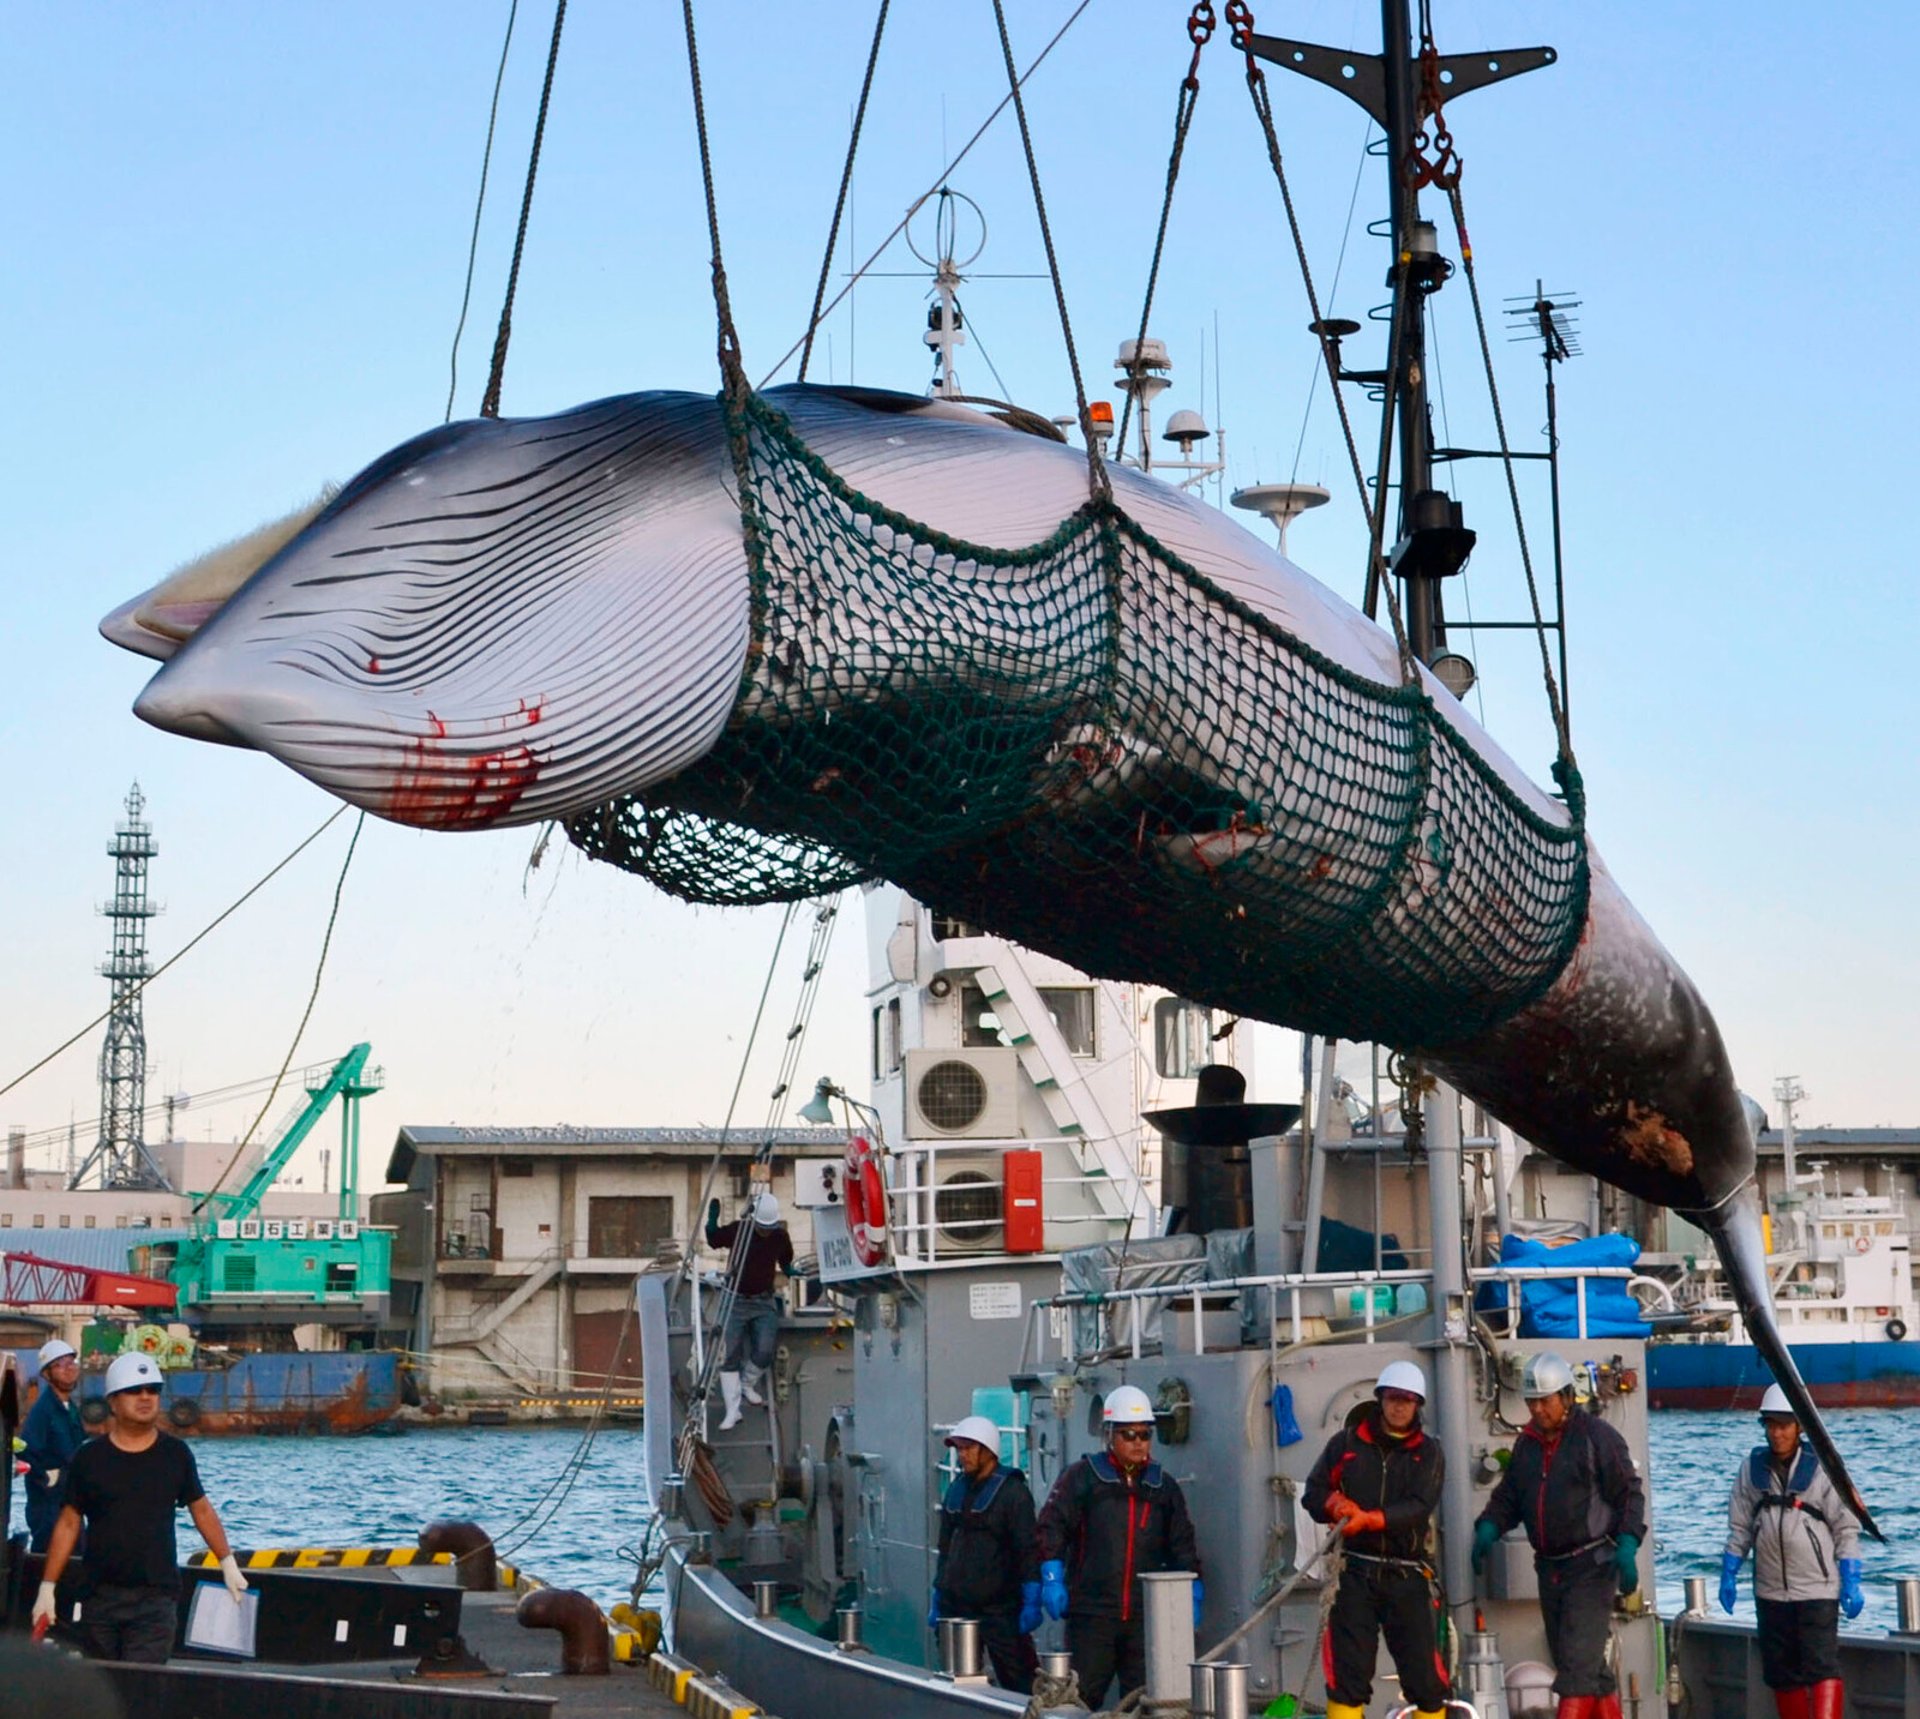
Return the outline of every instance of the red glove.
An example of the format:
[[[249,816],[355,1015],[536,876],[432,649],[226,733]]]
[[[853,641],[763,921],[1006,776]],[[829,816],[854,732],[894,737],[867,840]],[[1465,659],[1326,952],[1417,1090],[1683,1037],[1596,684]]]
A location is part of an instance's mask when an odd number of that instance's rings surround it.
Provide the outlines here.
[[[1330,1494],[1325,1507],[1327,1516],[1332,1522],[1337,1524],[1352,1516],[1360,1513],[1360,1507],[1344,1495],[1336,1491]]]
[[[1387,1525],[1383,1512],[1378,1510],[1363,1510],[1356,1507],[1343,1523],[1343,1534],[1349,1538],[1365,1532],[1384,1533]]]

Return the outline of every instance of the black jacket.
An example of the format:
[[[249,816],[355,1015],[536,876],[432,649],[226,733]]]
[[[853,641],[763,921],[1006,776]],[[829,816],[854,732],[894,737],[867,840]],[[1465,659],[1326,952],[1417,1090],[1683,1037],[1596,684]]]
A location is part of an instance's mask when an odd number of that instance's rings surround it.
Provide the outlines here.
[[[1078,1459],[1060,1475],[1038,1520],[1041,1558],[1065,1562],[1069,1595],[1068,1617],[1135,1617],[1140,1610],[1136,1578],[1144,1573],[1186,1570],[1201,1574],[1193,1525],[1179,1484],[1155,1462],[1128,1476],[1104,1452]]]
[[[1365,1510],[1380,1510],[1386,1517],[1386,1533],[1362,1532],[1344,1541],[1348,1550],[1367,1556],[1419,1560],[1426,1556],[1431,1520],[1441,1494],[1445,1465],[1442,1445],[1417,1424],[1407,1437],[1396,1440],[1386,1436],[1377,1403],[1366,1403],[1351,1415],[1345,1428],[1328,1442],[1306,1482],[1304,1501],[1308,1513],[1318,1522],[1332,1522],[1326,1506],[1331,1493],[1338,1491]]]
[[[976,1617],[1018,1613],[1023,1584],[1040,1579],[1035,1507],[1023,1472],[998,1465],[985,1480],[976,1484],[963,1474],[952,1482],[942,1503],[934,1584],[943,1616]]]
[[[1644,1541],[1647,1524],[1644,1486],[1621,1434],[1598,1416],[1575,1411],[1550,1445],[1529,1424],[1517,1438],[1508,1467],[1479,1519],[1493,1522],[1503,1534],[1519,1522],[1538,1556],[1560,1558],[1624,1533]]]

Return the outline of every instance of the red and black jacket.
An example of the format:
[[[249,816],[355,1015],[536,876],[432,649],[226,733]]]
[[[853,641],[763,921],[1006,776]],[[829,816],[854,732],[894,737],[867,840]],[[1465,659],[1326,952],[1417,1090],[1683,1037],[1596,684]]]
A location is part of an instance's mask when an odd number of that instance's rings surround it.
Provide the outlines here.
[[[1551,1560],[1591,1549],[1597,1553],[1602,1542],[1624,1533],[1645,1540],[1647,1523],[1644,1486],[1623,1435],[1598,1416],[1577,1411],[1569,1416],[1558,1437],[1548,1442],[1529,1424],[1516,1440],[1509,1465],[1480,1516],[1504,1533],[1520,1522],[1537,1555]]]
[[[1069,1595],[1068,1617],[1138,1618],[1141,1607],[1137,1578],[1143,1574],[1171,1571],[1201,1572],[1193,1526],[1180,1485],[1155,1462],[1129,1476],[1104,1451],[1078,1460],[1061,1473],[1038,1519],[1040,1559],[1065,1562]]]
[[[1325,1524],[1335,1520],[1326,1510],[1330,1495],[1338,1491],[1364,1510],[1382,1512],[1386,1520],[1386,1532],[1362,1532],[1345,1540],[1346,1549],[1365,1556],[1413,1560],[1425,1559],[1431,1521],[1441,1495],[1445,1467],[1443,1447],[1416,1422],[1408,1436],[1397,1440],[1386,1435],[1377,1402],[1360,1404],[1349,1416],[1346,1426],[1329,1441],[1307,1479],[1303,1501],[1310,1516]]]

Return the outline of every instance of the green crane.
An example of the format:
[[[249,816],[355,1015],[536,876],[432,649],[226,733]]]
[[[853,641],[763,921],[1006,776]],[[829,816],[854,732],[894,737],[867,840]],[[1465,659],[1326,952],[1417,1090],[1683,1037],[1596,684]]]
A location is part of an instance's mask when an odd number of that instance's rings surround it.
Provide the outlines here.
[[[326,1320],[360,1323],[384,1319],[390,1288],[391,1233],[358,1223],[359,1104],[383,1085],[381,1071],[368,1069],[370,1045],[355,1045],[318,1084],[308,1085],[306,1104],[239,1190],[203,1195],[199,1207],[214,1214],[197,1222],[194,1236],[181,1244],[172,1273],[182,1305],[229,1321],[239,1318],[268,1323]],[[336,1098],[342,1104],[341,1185],[336,1220],[264,1220],[257,1216],[262,1199]]]

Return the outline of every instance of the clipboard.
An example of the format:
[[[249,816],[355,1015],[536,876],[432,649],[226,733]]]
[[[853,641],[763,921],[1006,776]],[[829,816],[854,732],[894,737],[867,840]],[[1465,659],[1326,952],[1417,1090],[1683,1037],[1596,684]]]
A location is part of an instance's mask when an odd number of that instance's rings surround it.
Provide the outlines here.
[[[250,1588],[237,1604],[222,1581],[200,1581],[195,1587],[189,1606],[182,1645],[198,1651],[249,1659],[257,1657],[256,1646],[260,1591]]]

